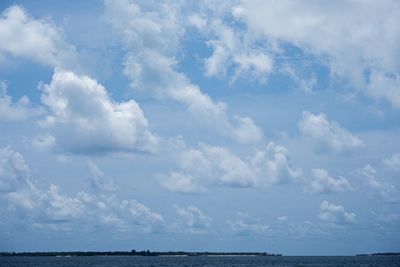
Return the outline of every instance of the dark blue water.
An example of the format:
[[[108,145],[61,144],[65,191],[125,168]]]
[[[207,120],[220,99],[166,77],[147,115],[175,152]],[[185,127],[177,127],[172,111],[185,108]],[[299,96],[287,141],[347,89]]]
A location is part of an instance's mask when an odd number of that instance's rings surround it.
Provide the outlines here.
[[[94,256],[92,257],[0,257],[0,266],[40,266],[51,267],[63,266],[67,267],[72,266],[138,266],[146,267],[155,266],[182,266],[193,267],[201,266],[205,267],[212,266],[242,266],[252,266],[299,267],[327,267],[331,266],[352,267],[366,267],[383,266],[394,267],[400,266],[400,257],[392,256],[364,256],[360,257],[354,256],[316,257],[312,256],[302,257],[292,257],[288,256],[278,257],[205,257],[201,256],[197,257],[101,257]]]

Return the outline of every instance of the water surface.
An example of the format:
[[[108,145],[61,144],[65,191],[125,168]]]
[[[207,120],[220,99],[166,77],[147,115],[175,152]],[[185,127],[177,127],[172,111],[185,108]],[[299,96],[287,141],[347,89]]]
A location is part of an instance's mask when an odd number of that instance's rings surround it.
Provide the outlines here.
[[[17,267],[24,266],[36,266],[53,267],[61,266],[65,267],[74,266],[97,266],[101,267],[106,266],[139,266],[143,267],[160,266],[170,267],[171,266],[180,266],[193,267],[201,266],[205,267],[214,266],[231,266],[244,267],[263,266],[286,267],[327,267],[331,266],[352,267],[372,267],[377,266],[400,267],[400,257],[396,256],[326,256],[322,257],[316,256],[310,256],[254,257],[239,256],[235,257],[212,257],[208,256],[188,257],[146,257],[124,256],[86,256],[81,257],[0,257],[0,266],[13,266]]]

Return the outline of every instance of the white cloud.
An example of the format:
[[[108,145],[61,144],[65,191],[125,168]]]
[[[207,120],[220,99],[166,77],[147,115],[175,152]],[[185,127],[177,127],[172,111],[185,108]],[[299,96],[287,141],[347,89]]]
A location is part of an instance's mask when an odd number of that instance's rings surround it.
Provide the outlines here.
[[[146,232],[157,231],[163,228],[164,220],[162,216],[136,200],[132,199],[126,199],[120,200],[111,190],[107,190],[103,187],[96,191],[96,194],[90,194],[82,191],[73,196],[69,196],[63,193],[58,186],[51,184],[48,188],[40,186],[28,179],[29,169],[22,155],[7,147],[0,150],[0,188],[8,202],[10,207],[9,212],[15,213],[28,226],[54,229],[55,230],[68,230],[77,227],[109,227],[121,231],[132,231],[136,230]],[[91,175],[102,176],[104,175],[98,167],[92,163]]]
[[[389,183],[382,181],[378,180],[376,177],[377,171],[373,167],[369,165],[365,165],[362,169],[357,170],[357,174],[363,179],[364,184],[366,184],[371,191],[379,197],[384,200],[390,202],[394,202],[398,200],[398,198],[397,194],[398,194],[397,190],[395,186]]]
[[[180,173],[176,172],[171,172],[171,174],[167,177],[165,177],[161,178],[159,182],[161,186],[168,190],[172,192],[186,193],[190,194],[191,193],[201,193],[206,191],[206,190],[203,186],[199,185],[195,179],[189,174]]]
[[[51,134],[55,139],[55,145],[57,149],[70,153],[97,154],[115,152],[153,152],[157,148],[158,138],[150,132],[148,122],[138,104],[134,100],[118,103],[113,101],[109,96],[105,88],[95,80],[87,76],[78,76],[72,72],[56,69],[50,83],[42,86],[43,93],[41,98],[44,105],[48,107],[50,113],[42,123],[44,127],[50,130]]]
[[[251,143],[256,143],[263,140],[263,135],[262,131],[255,123],[252,118],[246,117],[234,116],[235,123],[233,125],[227,124],[226,129],[220,129],[223,134],[226,130],[226,134],[235,140],[236,140],[240,143],[244,144]]]
[[[120,206],[121,212],[125,212],[128,211],[128,219],[127,217],[129,223],[134,223],[134,224],[146,227],[150,227],[155,224],[157,224],[163,222],[163,217],[159,214],[154,212],[149,208],[143,204],[135,200],[125,200],[121,201]]]
[[[175,209],[177,216],[177,220],[173,226],[176,231],[180,232],[184,231],[186,232],[199,234],[200,233],[205,233],[211,225],[212,219],[208,216],[203,213],[198,207],[192,206],[188,206],[187,208],[183,208],[176,205]]]
[[[256,235],[264,234],[270,229],[269,225],[268,225],[264,223],[258,218],[251,218],[248,214],[240,212],[238,212],[236,218],[233,220],[228,220],[227,222],[233,232],[239,235],[245,235],[258,234]]]
[[[274,63],[271,54],[272,49],[270,42],[257,42],[251,34],[244,28],[240,26],[232,15],[232,5],[233,1],[216,2],[210,1],[199,1],[191,5],[188,17],[189,22],[189,26],[194,26],[201,34],[205,40],[205,44],[212,49],[211,54],[203,60],[206,76],[224,77],[229,76],[232,83],[239,78],[244,77],[257,80],[263,83],[266,81],[268,76],[272,71]]]
[[[291,221],[288,217],[284,216],[279,217],[270,225],[268,233],[273,236],[278,238],[287,237],[299,239],[308,238],[311,236],[320,236],[321,230],[318,225],[308,220],[300,222]]]
[[[400,20],[398,14],[400,10],[400,6],[397,1],[359,1],[353,2],[343,1],[330,4],[315,1],[311,4],[306,4],[302,1],[272,1],[258,0],[254,1],[240,1],[231,9],[226,9],[228,13],[232,13],[235,18],[245,24],[247,34],[253,36],[255,44],[261,40],[274,43],[280,47],[274,55],[278,57],[285,54],[285,45],[289,44],[301,49],[305,55],[312,54],[329,67],[333,77],[337,77],[348,81],[358,89],[373,97],[385,99],[395,107],[399,107],[400,95],[396,89],[400,67],[398,61],[400,54],[398,48],[400,28]]]
[[[188,110],[208,126],[216,129],[221,135],[229,137],[241,143],[252,143],[261,141],[264,137],[261,129],[257,127],[252,119],[247,117],[230,116],[227,105],[222,102],[215,102],[196,85],[191,83],[188,77],[178,70],[177,63],[175,56],[178,51],[185,30],[183,21],[180,12],[180,5],[175,2],[162,3],[154,2],[141,5],[127,1],[106,1],[106,14],[114,29],[121,36],[128,53],[125,62],[124,74],[130,79],[132,88],[149,93],[160,99],[171,99],[187,106]]]
[[[207,27],[203,27],[203,31],[210,39],[207,43],[213,50],[212,54],[204,61],[206,73],[207,76],[225,76],[231,67],[234,72],[234,79],[238,78],[241,76],[252,76],[262,81],[264,81],[268,75],[272,70],[273,61],[267,50],[262,48],[255,49],[248,43],[250,42],[243,33],[243,31],[235,31],[235,29],[226,25],[223,21],[218,18],[209,17]]]
[[[305,189],[306,192],[315,193],[330,193],[348,191],[352,189],[351,185],[345,177],[341,177],[335,178],[331,177],[329,173],[324,169],[312,169],[312,178],[306,186]]]
[[[280,70],[283,74],[288,75],[297,85],[300,89],[306,93],[308,93],[312,92],[314,87],[318,81],[315,73],[311,71],[308,70],[306,71],[308,75],[307,77],[301,70],[303,69],[307,69],[307,67],[306,66],[302,66],[300,64],[296,64],[295,66],[288,64],[287,65],[282,67]],[[303,64],[307,65],[307,64],[306,60]]]
[[[400,73],[398,72],[395,74],[389,75],[385,73],[379,71],[375,71],[371,73],[369,79],[369,83],[367,87],[367,93],[371,96],[377,99],[384,99],[390,102],[396,108],[400,108]]]
[[[397,154],[393,154],[390,158],[384,159],[383,163],[384,161],[385,166],[392,170],[399,172],[400,172],[400,153],[395,153]]]
[[[269,143],[265,150],[258,150],[248,160],[244,159],[224,148],[216,146],[211,146],[203,144],[197,149],[188,149],[183,151],[178,158],[179,166],[181,170],[172,176],[160,180],[160,184],[164,187],[172,191],[189,193],[202,191],[203,187],[213,186],[252,187],[262,187],[292,182],[299,178],[302,174],[301,170],[295,170],[290,166],[288,152],[284,147]]]
[[[56,140],[55,137],[49,134],[42,134],[33,138],[32,142],[32,146],[40,150],[46,150],[51,148],[56,144]]]
[[[320,219],[325,222],[332,226],[339,227],[340,227],[346,224],[353,224],[357,222],[356,215],[356,214],[350,212],[346,212],[343,206],[339,205],[336,205],[325,200],[325,201],[321,202],[320,206],[319,207],[319,219]]]
[[[147,232],[156,230],[162,227],[163,219],[161,215],[152,211],[147,207],[141,203],[133,199],[127,200],[120,200],[114,195],[93,195],[82,191],[73,196],[67,196],[61,192],[58,186],[54,185],[50,185],[48,189],[43,189],[39,188],[34,184],[28,181],[28,185],[14,192],[8,193],[7,198],[14,212],[18,212],[20,216],[24,218],[26,224],[39,227],[49,227],[56,230],[67,230],[84,225],[92,227],[108,227],[120,231],[131,231],[135,230]]]
[[[18,101],[13,103],[12,98],[7,93],[7,85],[5,81],[0,81],[0,121],[22,121],[34,116],[40,115],[41,110],[37,108],[32,107],[29,100],[28,96],[22,96]]]
[[[277,145],[271,142],[267,145],[266,150],[257,151],[251,161],[251,164],[258,174],[259,180],[260,185],[266,185],[281,184],[295,181],[302,176],[302,170],[293,168],[290,163],[289,152],[284,146]]]
[[[64,41],[62,32],[58,29],[50,22],[42,20],[35,20],[20,6],[15,5],[5,9],[0,17],[0,40],[2,40],[0,44],[0,54],[5,53],[15,57],[24,57],[46,65],[70,67],[76,64],[75,48]]]
[[[104,174],[101,170],[92,160],[88,160],[88,165],[90,173],[89,181],[91,185],[95,192],[113,192],[116,190],[116,186],[113,181],[113,180],[106,178]]]
[[[306,221],[298,222],[292,221],[286,216],[281,216],[275,219],[277,220],[272,220],[267,223],[261,219],[256,217],[255,218],[246,213],[241,212],[237,212],[236,217],[227,221],[231,231],[237,235],[247,236],[249,235],[253,235],[259,238],[262,237],[270,239],[275,238],[280,239],[284,238],[297,239],[308,238],[311,236],[320,236],[321,230],[318,226],[310,221]]]
[[[263,134],[261,130],[254,122],[251,118],[235,116],[230,118],[227,105],[222,102],[215,102],[196,85],[192,84],[184,74],[176,71],[175,67],[177,63],[173,58],[167,57],[154,50],[146,49],[139,54],[131,54],[127,59],[124,72],[131,81],[131,86],[136,89],[148,92],[161,99],[168,98],[181,103],[187,106],[188,110],[202,122],[210,127],[214,128],[221,134],[229,137],[241,143],[257,143],[263,139]]]
[[[13,208],[22,213],[26,213],[26,216],[31,218],[36,223],[46,223],[61,224],[69,222],[74,219],[76,219],[84,214],[84,204],[77,198],[61,195],[58,187],[54,185],[50,185],[48,189],[44,190],[38,189],[36,185],[28,181],[28,184],[14,192],[10,192],[6,197]]]
[[[316,115],[307,111],[302,112],[302,117],[298,124],[299,129],[302,135],[310,139],[318,145],[320,149],[326,149],[338,153],[351,149],[362,147],[364,145],[362,141],[359,137],[352,135],[349,131],[342,127],[335,121],[329,121],[326,115],[323,113]]]
[[[0,148],[0,193],[4,193],[16,191],[20,186],[24,185],[29,174],[30,170],[24,159],[22,155],[8,147]]]
[[[203,146],[198,150],[190,150],[182,154],[181,158],[182,166],[184,166],[186,170],[195,172],[199,177],[205,176],[211,179],[217,179],[217,182],[223,185],[238,186],[251,186],[255,184],[255,178],[249,165],[236,155],[221,147],[213,146]],[[196,159],[193,153],[199,153],[205,160],[202,166]]]
[[[162,54],[167,55],[174,55],[179,47],[185,30],[180,20],[180,11],[182,3],[174,1],[166,1],[161,3],[153,0],[147,1],[136,2],[128,0],[119,0],[117,1],[105,0],[105,13],[107,18],[116,32],[122,36],[123,41],[127,48],[131,49],[136,52],[141,49],[146,48],[152,50],[158,51]]]

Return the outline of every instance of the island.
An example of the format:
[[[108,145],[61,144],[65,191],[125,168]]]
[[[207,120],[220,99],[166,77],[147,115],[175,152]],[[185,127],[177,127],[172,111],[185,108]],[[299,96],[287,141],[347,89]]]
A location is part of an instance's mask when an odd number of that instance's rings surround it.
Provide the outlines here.
[[[400,252],[379,252],[381,253],[377,253],[363,254],[356,254],[356,256],[400,256]]]
[[[282,256],[282,254],[276,254],[264,252],[204,252],[197,252],[175,251],[159,252],[147,250],[140,251],[132,250],[130,251],[84,251],[44,252],[0,252],[0,257],[25,256],[31,257],[42,256],[42,257],[49,256],[61,257],[84,256]]]

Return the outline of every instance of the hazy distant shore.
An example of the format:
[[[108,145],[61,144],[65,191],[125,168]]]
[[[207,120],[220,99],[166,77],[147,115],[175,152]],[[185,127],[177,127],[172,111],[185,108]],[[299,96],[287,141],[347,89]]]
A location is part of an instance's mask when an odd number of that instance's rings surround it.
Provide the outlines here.
[[[247,256],[252,256],[256,257],[261,256],[282,256],[282,254],[278,254],[263,252],[197,252],[175,251],[161,252],[145,250],[146,251],[139,251],[133,250],[131,251],[74,251],[52,252],[0,252],[0,257],[26,256],[29,257],[47,257],[51,256],[58,257],[89,256],[156,256],[175,257],[198,256],[222,257]],[[400,253],[396,252],[385,252],[381,253],[357,254],[354,256],[400,256]]]
[[[58,252],[0,252],[0,256],[58,256],[64,257],[69,256],[282,256],[282,254],[276,254],[264,252],[191,252],[179,251],[157,252],[153,252],[148,250],[144,251],[137,251],[134,250],[130,251],[105,251],[101,252],[97,251],[80,251]]]

